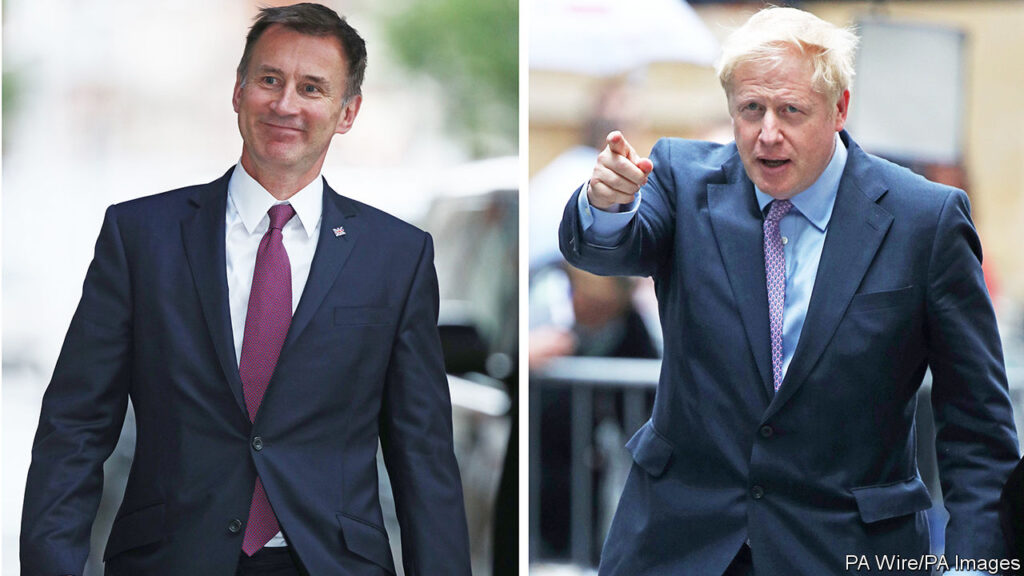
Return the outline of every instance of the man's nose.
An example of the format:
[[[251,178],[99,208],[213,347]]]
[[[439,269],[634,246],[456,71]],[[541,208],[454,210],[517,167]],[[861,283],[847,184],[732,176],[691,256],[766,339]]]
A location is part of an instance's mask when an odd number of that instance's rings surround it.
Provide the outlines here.
[[[279,93],[275,99],[271,103],[271,109],[276,113],[283,116],[296,113],[298,108],[298,96],[295,91],[294,87],[286,85]]]
[[[781,128],[776,114],[769,109],[764,115],[762,119],[761,128],[759,135],[759,140],[762,144],[769,145],[776,144],[780,142],[782,138]]]

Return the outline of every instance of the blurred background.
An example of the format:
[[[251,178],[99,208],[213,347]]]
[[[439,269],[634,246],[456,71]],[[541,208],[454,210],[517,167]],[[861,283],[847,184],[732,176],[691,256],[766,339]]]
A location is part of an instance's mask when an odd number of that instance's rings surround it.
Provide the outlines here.
[[[2,517],[2,574],[18,574],[18,536],[25,479],[41,400],[77,301],[105,208],[112,203],[215,179],[237,161],[242,147],[230,98],[246,32],[260,6],[291,2],[128,1],[7,0],[3,1],[3,256]],[[335,139],[322,172],[338,192],[386,210],[434,234],[441,295],[441,322],[453,402],[456,449],[464,484],[475,574],[515,573],[517,455],[513,428],[517,374],[518,3],[514,0],[325,0],[325,4],[345,15],[367,41],[369,58],[362,109],[352,131]],[[99,558],[133,453],[133,421],[130,416],[120,443],[106,466],[107,487],[94,534],[94,555],[85,574],[101,574]],[[397,563],[400,568],[400,539],[393,511],[385,512]],[[391,503],[387,480],[381,477],[386,511]]]
[[[623,445],[650,415],[661,355],[661,334],[651,280],[601,278],[567,267],[557,252],[557,226],[567,198],[589,177],[607,132],[620,128],[642,156],[659,137],[671,136],[729,142],[733,136],[723,91],[712,68],[724,36],[765,5],[761,2],[654,0],[531,0],[529,58],[529,197],[530,573],[542,576],[592,574],[631,461]],[[1024,275],[1019,248],[1024,242],[1024,109],[1015,103],[1024,88],[1024,68],[1012,64],[1024,51],[1024,1],[931,1],[882,0],[871,2],[775,2],[807,10],[837,25],[857,25],[862,37],[847,129],[865,150],[907,166],[933,180],[966,189],[985,253],[984,269],[999,321],[1018,430],[1024,423]],[[936,505],[942,501],[935,470],[928,376],[919,397],[920,466]],[[942,551],[945,513],[939,504],[929,514],[934,549]]]

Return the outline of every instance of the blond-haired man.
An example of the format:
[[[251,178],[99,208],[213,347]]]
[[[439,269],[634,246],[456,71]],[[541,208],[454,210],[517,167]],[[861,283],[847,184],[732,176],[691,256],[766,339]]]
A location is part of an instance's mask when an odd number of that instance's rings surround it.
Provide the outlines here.
[[[735,142],[728,145],[670,139],[659,141],[648,158],[640,157],[621,133],[612,132],[588,183],[571,198],[560,229],[561,250],[572,264],[600,274],[654,276],[665,337],[665,359],[652,418],[627,445],[635,460],[603,551],[601,575],[690,574],[836,574],[866,569],[887,574],[927,574],[907,559],[925,559],[931,547],[924,512],[932,502],[916,468],[915,399],[926,369],[931,368],[940,473],[950,520],[945,533],[946,558],[999,559],[1005,555],[995,510],[1000,488],[1017,459],[1018,449],[995,319],[981,273],[981,253],[964,192],[930,182],[862,151],[845,131],[857,36],[797,9],[773,8],[757,13],[726,41],[718,69],[733,122]]]

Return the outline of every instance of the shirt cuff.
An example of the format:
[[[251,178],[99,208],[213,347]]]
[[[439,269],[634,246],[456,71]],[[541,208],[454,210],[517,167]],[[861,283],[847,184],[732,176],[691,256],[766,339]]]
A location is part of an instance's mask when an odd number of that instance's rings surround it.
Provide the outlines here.
[[[590,205],[587,195],[589,188],[589,180],[579,194],[578,209],[581,226],[584,232],[584,239],[588,242],[601,246],[613,247],[619,244],[626,232],[628,225],[638,210],[642,192],[637,192],[631,204],[617,205],[618,211],[607,211]]]

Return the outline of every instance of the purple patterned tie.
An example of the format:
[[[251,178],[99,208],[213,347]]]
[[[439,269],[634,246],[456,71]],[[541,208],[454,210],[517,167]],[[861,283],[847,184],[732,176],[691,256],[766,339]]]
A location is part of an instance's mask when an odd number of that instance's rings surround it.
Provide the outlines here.
[[[774,388],[777,392],[783,380],[783,313],[785,301],[786,275],[785,257],[782,240],[779,229],[779,221],[793,208],[789,200],[774,200],[771,204],[763,225],[764,235],[764,250],[770,321],[770,334]]]
[[[269,209],[270,224],[258,247],[247,312],[239,368],[249,419],[254,421],[276,366],[292,317],[292,282],[290,264],[283,242],[282,228],[296,213],[290,204],[278,204]],[[280,530],[278,522],[268,500],[261,480],[257,477],[243,542],[243,551],[250,556],[267,544]]]

